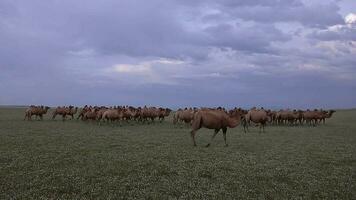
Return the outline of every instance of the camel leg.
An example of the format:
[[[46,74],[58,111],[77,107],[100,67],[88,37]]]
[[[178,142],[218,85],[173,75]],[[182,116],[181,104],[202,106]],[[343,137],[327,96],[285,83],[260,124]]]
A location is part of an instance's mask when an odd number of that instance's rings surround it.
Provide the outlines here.
[[[193,141],[193,146],[196,147],[197,145],[196,146],[195,136],[196,130],[192,130],[191,132],[191,136]]]
[[[223,129],[223,136],[226,148],[228,145],[226,140],[226,136],[227,128],[223,128],[222,131]]]
[[[210,144],[215,137],[219,131],[221,129],[215,129],[214,132],[213,137],[212,135],[211,141],[205,146],[208,147],[210,146]]]
[[[245,134],[246,132],[246,127],[247,123],[245,119],[242,119],[242,124],[244,131]]]
[[[262,125],[263,127],[262,123],[260,123],[259,128],[259,133],[261,133]]]

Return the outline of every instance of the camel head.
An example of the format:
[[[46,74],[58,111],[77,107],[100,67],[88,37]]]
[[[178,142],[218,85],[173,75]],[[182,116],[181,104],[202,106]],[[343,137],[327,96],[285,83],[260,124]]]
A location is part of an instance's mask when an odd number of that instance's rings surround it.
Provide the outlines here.
[[[329,118],[333,115],[332,114],[336,112],[335,110],[330,110],[327,114],[327,118]]]
[[[244,117],[244,114],[242,110],[238,110],[239,109],[235,110],[232,110],[229,115],[228,124],[230,128],[233,128],[239,125],[241,121]]]

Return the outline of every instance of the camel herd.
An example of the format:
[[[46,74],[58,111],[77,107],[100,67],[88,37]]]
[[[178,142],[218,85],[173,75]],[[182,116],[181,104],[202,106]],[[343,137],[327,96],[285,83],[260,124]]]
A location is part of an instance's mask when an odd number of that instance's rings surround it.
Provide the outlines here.
[[[225,144],[227,147],[226,136],[227,128],[234,128],[240,124],[243,126],[244,132],[249,131],[249,127],[252,124],[259,125],[260,131],[265,132],[265,127],[267,124],[274,125],[301,125],[305,124],[315,126],[321,122],[325,123],[325,119],[330,118],[335,111],[333,110],[326,111],[322,110],[289,110],[291,109],[275,111],[267,110],[263,108],[257,109],[255,107],[249,110],[245,110],[240,108],[235,108],[228,111],[223,108],[220,107],[216,108],[192,108],[178,109],[173,116],[173,123],[176,124],[179,122],[192,126],[191,136],[193,141],[193,145],[196,146],[195,135],[198,130],[203,127],[210,129],[214,129],[214,133],[211,139],[212,141],[217,133],[222,129]],[[210,146],[209,142],[206,146]]]
[[[170,114],[171,110],[168,108],[163,108],[149,107],[145,106],[136,108],[132,106],[116,106],[112,107],[98,106],[89,106],[85,105],[79,112],[79,107],[69,106],[56,107],[52,113],[52,117],[53,121],[57,116],[62,116],[62,120],[65,121],[69,117],[74,120],[74,114],[78,113],[77,119],[80,119],[84,121],[96,121],[100,123],[103,122],[107,122],[124,121],[128,122],[131,120],[133,120],[145,123],[146,122],[154,122],[155,119],[157,119],[161,122]],[[33,115],[40,118],[41,121],[43,119],[43,115],[47,113],[49,107],[41,106],[35,106],[31,105],[25,112],[25,116],[24,120],[31,120]]]
[[[220,130],[222,130],[225,144],[227,147],[226,136],[227,128],[233,128],[241,124],[243,126],[244,132],[249,131],[249,126],[253,125],[258,126],[260,131],[265,132],[265,127],[267,124],[272,125],[286,125],[293,126],[307,124],[305,125],[315,126],[321,123],[325,124],[325,120],[332,117],[334,110],[324,111],[326,110],[290,110],[290,109],[275,111],[255,107],[249,110],[245,110],[240,108],[235,108],[231,110],[227,110],[221,107],[216,108],[190,108],[178,109],[173,116],[173,124],[184,123],[192,127],[191,136],[194,146],[196,146],[195,135],[198,130],[203,127],[215,130],[210,142],[206,145],[208,146]],[[157,119],[161,122],[170,115],[172,110],[168,108],[145,107],[121,106],[108,107],[102,106],[86,106],[80,109],[78,107],[70,106],[56,107],[52,113],[52,120],[61,115],[64,122],[68,116],[74,120],[74,115],[78,112],[77,120],[90,121],[96,121],[100,124],[104,122],[110,123],[126,121],[127,122],[132,121],[152,123]],[[25,112],[25,116],[24,120],[31,120],[34,114],[39,120],[43,120],[43,115],[45,115],[50,108],[47,106],[30,106]]]

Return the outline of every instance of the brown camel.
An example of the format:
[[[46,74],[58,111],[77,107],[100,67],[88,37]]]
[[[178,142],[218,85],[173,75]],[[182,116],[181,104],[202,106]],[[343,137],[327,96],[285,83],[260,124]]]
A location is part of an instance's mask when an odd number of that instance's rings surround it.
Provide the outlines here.
[[[289,125],[294,125],[299,119],[299,123],[302,116],[302,111],[292,110],[294,111],[288,110],[284,110],[279,112],[279,117],[280,123],[288,124],[286,123],[289,122]]]
[[[25,115],[24,121],[25,120],[32,120],[32,116],[35,115],[36,117],[39,116],[40,120],[43,120],[43,115],[47,113],[47,111],[51,108],[47,106],[32,106],[34,105],[30,106],[27,110],[26,108]]]
[[[89,111],[90,111],[91,108],[89,106],[85,105],[81,110],[78,115],[77,117],[77,121],[80,117],[80,119],[83,119],[85,113]]]
[[[108,110],[109,109],[105,107],[101,107],[98,111],[97,113],[96,120],[98,120],[100,122],[103,118],[103,116],[104,112]]]
[[[123,111],[120,109],[109,109],[105,111],[102,116],[102,119],[107,121],[108,122],[113,122],[119,120],[123,118]]]
[[[71,119],[74,119],[74,115],[77,113],[78,109],[78,107],[75,107],[74,110],[72,108],[66,116],[71,116]]]
[[[325,118],[330,118],[335,111],[334,110],[330,110],[329,112],[321,110],[318,110],[316,109],[312,111],[308,110],[304,112],[303,113],[303,118],[306,122],[307,124],[315,126],[318,122],[325,121]]]
[[[223,111],[215,110],[208,111],[204,111],[200,110],[200,111],[195,112],[193,121],[192,126],[191,136],[193,141],[193,145],[196,146],[195,135],[197,131],[198,130],[203,127],[210,129],[214,129],[214,133],[212,137],[210,142],[205,147],[209,147],[211,142],[220,130],[222,128],[225,145],[225,146],[229,146],[228,145],[226,141],[226,136],[227,128],[233,128],[239,125],[240,124],[241,116],[238,112],[234,116],[229,116],[228,114]]]
[[[248,111],[248,112],[245,116],[246,123],[246,127],[244,127],[244,131],[246,132],[246,128],[248,131],[248,126],[249,126],[251,121],[257,124],[259,124],[260,130],[259,132],[261,133],[261,130],[262,128],[264,133],[265,131],[265,127],[267,120],[268,122],[268,117],[267,113],[263,108],[261,109],[255,109],[255,108]]]
[[[180,121],[180,122],[184,122],[188,125],[192,123],[194,116],[195,111],[192,108],[188,109],[187,108],[184,110],[178,110],[175,115],[173,123],[175,124]]]
[[[169,115],[171,111],[169,108],[159,108],[159,110],[158,117],[160,122],[164,121],[164,118],[169,116]]]
[[[334,113],[337,111],[333,110],[329,110],[328,112],[324,112],[323,111],[322,116],[319,122],[323,121],[323,124],[325,124],[325,119],[327,118],[331,118],[333,114]]]
[[[99,108],[95,108],[97,107],[91,109],[85,113],[82,119],[85,121],[88,120],[95,121],[97,117],[97,113],[99,110]]]
[[[52,117],[53,121],[57,115],[61,115],[62,117],[63,122],[65,120],[67,115],[71,115],[69,114],[71,113],[73,108],[74,108],[73,106],[65,107],[64,106],[62,107],[58,106],[53,112]]]

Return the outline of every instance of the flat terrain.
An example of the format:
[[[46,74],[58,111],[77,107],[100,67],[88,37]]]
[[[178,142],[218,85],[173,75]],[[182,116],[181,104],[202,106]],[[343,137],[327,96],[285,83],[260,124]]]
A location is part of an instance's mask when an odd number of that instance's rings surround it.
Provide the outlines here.
[[[267,127],[265,134],[258,134],[258,128],[252,127],[250,133],[244,134],[241,127],[228,130],[227,136],[229,147],[225,147],[221,132],[215,139],[209,148],[204,148],[212,134],[212,130],[203,129],[198,131],[197,138],[198,147],[193,148],[188,126],[175,127],[169,120],[162,123],[148,124],[126,124],[122,126],[100,125],[75,120],[63,122],[59,118],[52,122],[47,115],[44,121],[23,121],[24,109],[0,108],[0,199],[147,199],[256,199],[356,199],[356,110],[337,111],[326,124],[315,127],[304,126],[294,127]]]

